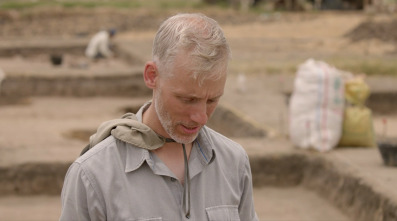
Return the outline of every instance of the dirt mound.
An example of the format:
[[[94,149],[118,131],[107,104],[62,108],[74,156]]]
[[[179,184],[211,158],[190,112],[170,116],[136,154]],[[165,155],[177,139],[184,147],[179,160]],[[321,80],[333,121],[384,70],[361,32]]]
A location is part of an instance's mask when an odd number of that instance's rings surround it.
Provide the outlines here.
[[[16,11],[3,11],[0,17],[0,36],[7,37],[17,36],[21,37],[42,36],[82,36],[94,33],[102,29],[115,28],[119,31],[153,28],[157,26],[160,22],[167,14],[153,15],[149,12],[142,11],[135,11],[133,12],[124,10],[104,9],[97,9],[93,10],[83,9],[70,9],[66,10],[61,8],[51,8],[51,10],[47,9],[33,10],[28,12]]]
[[[0,37],[11,37],[16,36],[20,37],[49,36],[83,36],[90,35],[102,29],[114,28],[120,31],[131,31],[138,30],[157,29],[161,22],[166,18],[181,11],[167,10],[130,9],[101,8],[89,9],[78,8],[70,9],[51,7],[53,8],[45,8],[31,9],[27,11],[17,11],[13,10],[7,11],[0,11]],[[235,24],[249,22],[258,19],[257,15],[246,13],[242,13],[231,10],[212,9],[206,10],[206,14],[215,19],[222,24],[229,23]]]
[[[349,38],[353,41],[359,41],[364,40],[375,39],[387,42],[391,42],[397,44],[397,19],[392,19],[394,20],[384,21],[375,21],[371,20],[365,21],[360,24],[352,30],[344,36]]]

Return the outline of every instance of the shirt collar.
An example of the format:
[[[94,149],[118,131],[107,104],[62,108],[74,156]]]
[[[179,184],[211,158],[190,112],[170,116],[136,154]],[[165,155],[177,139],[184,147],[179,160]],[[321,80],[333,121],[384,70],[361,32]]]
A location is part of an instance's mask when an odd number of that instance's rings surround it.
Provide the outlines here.
[[[203,163],[208,164],[213,161],[213,159],[215,156],[215,152],[213,148],[214,145],[210,137],[209,135],[208,137],[208,129],[205,125],[200,131],[198,136],[196,140],[198,150],[201,154]]]
[[[150,158],[150,154],[148,150],[141,148],[136,148],[138,147],[133,148],[127,147],[126,156],[126,161],[125,172],[129,172],[133,171],[137,169],[142,165],[145,160],[149,163],[148,164],[152,162]],[[140,122],[144,121],[143,120],[143,112],[147,110],[151,103],[151,101],[150,101],[148,102],[147,102],[140,108],[136,114],[137,120]]]
[[[153,169],[154,164],[154,160],[151,156],[150,152],[147,150],[142,148],[138,148],[134,147],[135,148],[127,148],[126,155],[126,161],[125,172],[129,172],[133,171],[137,169],[146,161],[151,168]],[[208,129],[205,125],[200,131],[198,136],[196,140],[198,151],[200,152],[199,157],[201,164],[206,165],[212,162],[215,156],[213,147],[213,143],[208,134]],[[142,122],[143,114],[148,108],[151,104],[151,101],[148,101],[140,108],[136,114],[136,116],[139,122]]]

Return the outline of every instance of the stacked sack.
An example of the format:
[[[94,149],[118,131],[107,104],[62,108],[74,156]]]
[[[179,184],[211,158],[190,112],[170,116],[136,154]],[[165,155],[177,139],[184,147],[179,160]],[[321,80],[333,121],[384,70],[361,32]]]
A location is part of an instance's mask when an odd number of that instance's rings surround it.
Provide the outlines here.
[[[342,136],[339,142],[338,147],[374,147],[376,146],[374,130],[373,129],[372,111],[364,105],[370,93],[369,87],[364,80],[364,76],[356,76],[346,81],[345,86],[345,92],[346,106],[344,112],[344,117],[342,129]]]
[[[365,82],[363,76],[354,76],[350,73],[339,70],[331,66],[324,62],[309,59],[300,65],[297,71],[294,83],[294,89],[290,99],[289,112],[289,133],[290,139],[295,146],[304,149],[314,149],[323,152],[328,151],[336,147],[371,147],[376,145],[373,127],[372,116],[371,110],[364,105],[370,93],[368,85]]]
[[[344,88],[343,73],[339,70],[331,66],[324,62],[309,59],[299,66],[295,79],[293,92],[290,100],[289,111],[289,136],[294,145],[300,148],[307,149],[312,148],[322,152],[331,150],[337,145],[341,136],[341,130],[343,121],[344,99]]]

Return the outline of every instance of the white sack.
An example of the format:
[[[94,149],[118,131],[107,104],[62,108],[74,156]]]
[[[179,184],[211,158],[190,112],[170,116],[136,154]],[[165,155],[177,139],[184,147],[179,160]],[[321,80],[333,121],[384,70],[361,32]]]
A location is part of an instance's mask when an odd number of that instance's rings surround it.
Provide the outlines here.
[[[309,59],[300,65],[295,77],[294,88],[289,104],[290,114],[289,134],[292,142],[295,146],[302,148],[313,148],[319,151],[328,151],[335,147],[338,143],[341,136],[343,120],[344,100],[344,85],[341,71],[335,68],[330,66],[325,62]]]

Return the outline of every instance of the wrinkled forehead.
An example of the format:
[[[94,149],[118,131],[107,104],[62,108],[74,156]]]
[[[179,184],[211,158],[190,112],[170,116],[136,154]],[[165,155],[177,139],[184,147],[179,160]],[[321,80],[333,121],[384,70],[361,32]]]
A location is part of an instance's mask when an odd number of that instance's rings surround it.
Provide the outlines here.
[[[219,80],[227,77],[228,67],[228,58],[222,59],[215,63],[209,63],[205,62],[205,59],[198,58],[197,56],[192,55],[189,50],[179,51],[175,57],[167,72],[168,77],[175,77],[176,75],[180,75],[184,77],[193,79],[193,80],[198,82],[201,86],[205,81],[210,80],[214,81]]]
[[[179,71],[176,75],[171,78],[164,80],[163,89],[166,88],[172,93],[176,96],[185,97],[204,98],[208,98],[210,99],[219,97],[223,95],[226,81],[226,74],[216,79],[207,78],[201,81],[186,76],[181,74]]]

